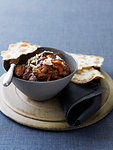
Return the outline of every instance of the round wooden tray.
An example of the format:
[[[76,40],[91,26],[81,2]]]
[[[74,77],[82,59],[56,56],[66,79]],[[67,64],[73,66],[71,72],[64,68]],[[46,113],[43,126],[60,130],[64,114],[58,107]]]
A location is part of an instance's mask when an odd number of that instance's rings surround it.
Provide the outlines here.
[[[100,110],[87,120],[84,124],[79,127],[77,127],[73,128],[68,125],[65,119],[65,115],[64,114],[63,109],[60,104],[59,100],[55,98],[47,101],[41,102],[34,101],[29,98],[26,96],[21,92],[12,84],[8,87],[7,88],[2,86],[2,83],[3,75],[0,79],[0,96],[1,94],[0,102],[0,106],[1,112],[5,114],[8,117],[12,119],[21,124],[36,128],[47,130],[56,130],[54,131],[68,130],[80,128],[91,125],[92,124],[98,121],[104,117],[112,110],[113,106],[113,81],[108,74],[102,71],[103,75],[104,74],[105,77],[106,78],[101,80],[102,86],[106,87],[107,89],[102,95],[102,105]]]

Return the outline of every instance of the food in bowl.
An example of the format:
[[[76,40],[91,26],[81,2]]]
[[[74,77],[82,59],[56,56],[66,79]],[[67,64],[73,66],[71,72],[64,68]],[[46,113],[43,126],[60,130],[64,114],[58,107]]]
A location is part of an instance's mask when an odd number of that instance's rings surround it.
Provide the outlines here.
[[[60,57],[60,53],[54,53],[51,51],[44,51],[40,53],[39,53],[27,60],[26,64],[18,65],[15,68],[15,74],[16,76],[25,80],[36,81],[50,81],[60,79],[67,76],[71,73],[71,71],[68,64]]]

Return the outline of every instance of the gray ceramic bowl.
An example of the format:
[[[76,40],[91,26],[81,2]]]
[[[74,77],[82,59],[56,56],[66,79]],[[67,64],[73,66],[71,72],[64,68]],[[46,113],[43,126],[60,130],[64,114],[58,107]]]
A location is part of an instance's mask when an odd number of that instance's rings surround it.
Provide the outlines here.
[[[21,64],[26,62],[28,58],[32,57],[33,56],[38,52],[43,52],[41,51],[47,50],[51,51],[55,53],[60,52],[60,57],[64,59],[68,64],[71,70],[71,74],[61,79],[50,81],[31,81],[20,79],[14,76],[13,78],[13,82],[16,87],[22,92],[29,97],[34,100],[41,101],[47,100],[53,97],[59,93],[70,81],[77,69],[77,63],[72,56],[68,53],[61,50],[59,50],[52,48],[45,47],[41,47],[33,53],[31,54],[21,56],[20,59],[19,63]],[[9,67],[9,62],[7,61],[8,62],[4,62],[4,67],[7,71]]]

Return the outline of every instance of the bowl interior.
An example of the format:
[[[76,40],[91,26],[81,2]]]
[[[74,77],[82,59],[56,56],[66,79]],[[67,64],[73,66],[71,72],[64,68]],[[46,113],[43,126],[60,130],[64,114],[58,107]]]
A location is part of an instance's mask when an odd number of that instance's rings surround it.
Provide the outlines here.
[[[48,51],[52,51],[54,53],[58,53],[59,52],[60,53],[60,57],[65,60],[68,64],[71,70],[71,73],[75,72],[77,68],[77,63],[72,56],[68,53],[64,51],[53,48],[45,47],[41,47],[39,48],[34,52],[26,55],[22,55],[19,60],[18,64],[22,64],[26,63],[27,60],[32,57],[36,55],[36,54],[45,50]],[[10,66],[10,62],[8,61],[4,61],[4,67],[6,71],[8,70]]]

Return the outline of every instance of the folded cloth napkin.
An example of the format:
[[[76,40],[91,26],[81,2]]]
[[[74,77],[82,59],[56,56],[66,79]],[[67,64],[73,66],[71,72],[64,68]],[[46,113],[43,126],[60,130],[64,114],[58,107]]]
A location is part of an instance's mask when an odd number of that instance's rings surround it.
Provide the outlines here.
[[[101,106],[101,92],[102,94],[105,90],[106,89],[102,87],[100,83],[100,80],[95,80],[91,82],[86,84],[78,85],[74,83],[70,82],[66,87],[66,88],[63,89],[59,95],[59,98],[61,102],[64,109],[65,114],[67,122],[72,126],[78,126],[80,125],[96,112],[98,111]]]

